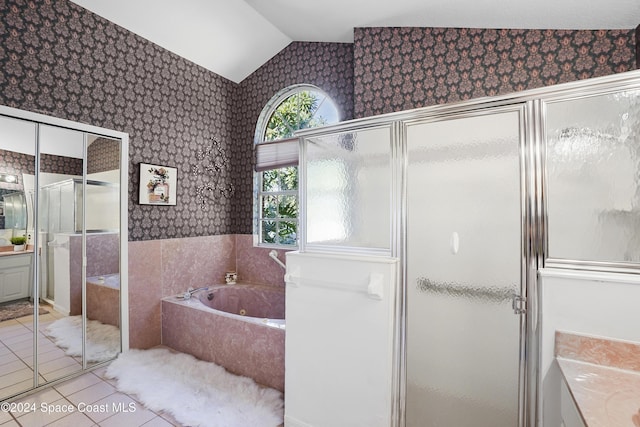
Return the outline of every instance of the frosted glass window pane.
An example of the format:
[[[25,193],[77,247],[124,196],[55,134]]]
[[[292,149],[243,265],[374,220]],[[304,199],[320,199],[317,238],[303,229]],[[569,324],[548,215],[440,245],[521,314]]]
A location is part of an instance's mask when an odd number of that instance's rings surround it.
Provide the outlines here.
[[[520,333],[519,318],[511,308],[512,295],[520,292],[521,244],[521,224],[519,112],[515,111],[408,126],[407,222],[407,427],[444,426],[460,426],[489,427],[518,425],[519,355]]]
[[[390,127],[384,127],[310,138],[305,140],[306,152],[306,242],[309,244],[380,249],[390,249],[391,133]]]
[[[630,262],[640,262],[640,210],[638,181],[640,177],[640,91],[635,90],[547,104],[547,154],[548,254],[550,258],[589,261]]]

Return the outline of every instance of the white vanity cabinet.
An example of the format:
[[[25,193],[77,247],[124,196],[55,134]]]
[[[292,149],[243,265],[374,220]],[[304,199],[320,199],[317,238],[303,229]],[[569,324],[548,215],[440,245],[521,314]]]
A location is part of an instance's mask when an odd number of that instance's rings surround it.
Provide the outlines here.
[[[25,253],[6,255],[0,256],[0,303],[26,298],[31,296],[29,283],[30,273],[32,265],[33,252],[23,252]]]

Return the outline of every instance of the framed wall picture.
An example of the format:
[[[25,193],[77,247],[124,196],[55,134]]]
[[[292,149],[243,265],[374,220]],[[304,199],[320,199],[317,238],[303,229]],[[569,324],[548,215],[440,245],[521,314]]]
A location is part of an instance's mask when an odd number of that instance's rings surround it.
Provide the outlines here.
[[[177,201],[177,168],[144,163],[140,163],[140,176],[139,199],[139,204],[148,205],[160,205],[175,206]]]

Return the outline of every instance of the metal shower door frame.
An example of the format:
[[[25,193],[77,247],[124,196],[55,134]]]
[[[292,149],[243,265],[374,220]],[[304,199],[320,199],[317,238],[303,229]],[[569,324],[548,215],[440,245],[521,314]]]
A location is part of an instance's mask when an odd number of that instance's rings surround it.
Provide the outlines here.
[[[536,104],[532,101],[497,101],[480,105],[457,105],[440,114],[418,114],[414,117],[409,117],[396,123],[395,153],[399,177],[396,192],[400,195],[398,199],[399,205],[398,219],[399,237],[394,243],[394,255],[401,259],[401,285],[400,306],[399,368],[398,425],[402,427],[406,426],[407,344],[407,232],[407,189],[408,155],[407,127],[412,125],[483,116],[497,113],[514,112],[519,113],[519,148],[521,233],[520,238],[521,255],[520,268],[520,295],[525,301],[525,311],[519,315],[520,340],[519,345],[518,399],[518,418],[520,427],[533,426],[535,421],[535,397],[537,393],[536,376],[532,376],[536,363],[530,355],[536,355],[530,351],[537,347],[535,333],[537,289],[536,282],[537,259],[535,255],[536,251],[536,234],[537,224],[535,212],[536,206],[535,197],[538,142],[534,124],[536,120]]]

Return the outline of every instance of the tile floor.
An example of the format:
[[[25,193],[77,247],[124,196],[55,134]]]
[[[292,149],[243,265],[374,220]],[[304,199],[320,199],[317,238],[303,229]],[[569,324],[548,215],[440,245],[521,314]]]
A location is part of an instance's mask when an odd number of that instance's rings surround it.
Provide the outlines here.
[[[33,362],[34,358],[33,351],[33,316],[27,316],[16,319],[0,322],[0,400],[32,387],[33,383]],[[62,315],[50,309],[48,314],[40,315],[38,338],[39,352],[38,356],[40,380],[48,381],[62,377],[81,368],[81,361],[77,358],[68,356],[49,339],[43,332],[50,323],[62,317]]]
[[[133,397],[117,391],[112,382],[103,376],[107,368],[100,368],[13,402],[13,411],[6,411],[0,403],[0,426],[31,426],[35,427],[50,426],[67,426],[72,427],[95,426],[124,426],[129,427],[180,426],[169,414],[153,412],[147,409]],[[0,322],[0,401],[10,396],[31,388],[33,384],[33,315],[21,318]],[[41,332],[53,321],[63,316],[50,309],[50,313],[40,316],[38,337],[39,355],[39,375],[43,381],[54,380],[81,369],[81,360],[68,356]]]
[[[132,396],[117,391],[112,380],[105,378],[106,368],[102,367],[14,402],[14,412],[0,411],[0,426],[5,427],[13,426],[36,427],[50,426],[63,427],[83,427],[87,426],[120,427],[124,426],[129,427],[146,426],[144,427],[181,426],[169,414],[159,413],[147,409]]]

